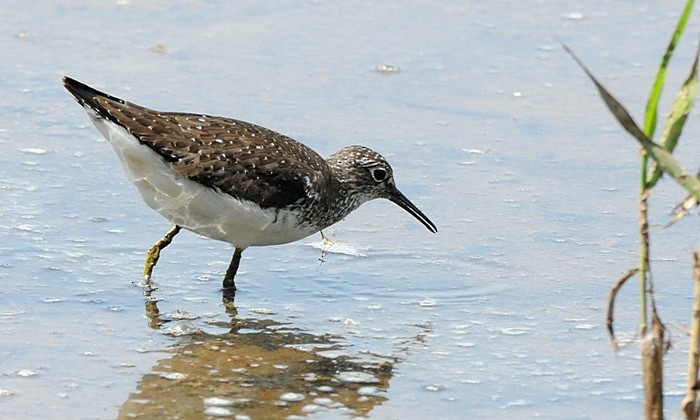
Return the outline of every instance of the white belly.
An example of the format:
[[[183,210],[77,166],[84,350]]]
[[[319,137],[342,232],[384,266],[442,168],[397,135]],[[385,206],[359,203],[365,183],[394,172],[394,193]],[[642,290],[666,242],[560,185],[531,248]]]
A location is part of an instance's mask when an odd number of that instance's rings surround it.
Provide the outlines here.
[[[244,249],[249,246],[284,244],[298,240],[317,232],[317,228],[306,226],[298,226],[296,216],[290,212],[265,209],[250,201],[239,200],[229,195],[204,186],[174,172],[169,166],[156,152],[141,144],[122,127],[107,120],[93,118],[93,121],[102,134],[109,140],[120,160],[128,179],[136,185],[147,204],[164,217],[175,224],[206,237],[230,243],[237,247]]]

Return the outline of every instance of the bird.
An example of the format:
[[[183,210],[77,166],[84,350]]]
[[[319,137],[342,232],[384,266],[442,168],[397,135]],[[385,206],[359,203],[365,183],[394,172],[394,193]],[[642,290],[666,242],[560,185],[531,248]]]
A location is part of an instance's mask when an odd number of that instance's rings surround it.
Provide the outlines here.
[[[91,121],[112,146],[121,163],[125,175],[137,188],[146,204],[174,225],[168,232],[147,251],[143,275],[145,284],[150,284],[153,270],[163,250],[183,228],[205,237],[233,244],[234,252],[223,280],[223,290],[236,293],[235,277],[240,264],[242,252],[249,247],[275,245],[293,242],[317,233],[338,222],[366,202],[378,198],[388,199],[416,218],[432,233],[437,233],[437,226],[396,187],[392,168],[383,156],[367,147],[356,145],[346,147],[325,159],[309,147],[289,137],[255,124],[235,119],[195,113],[163,112],[141,106],[102,92],[65,75],[62,82],[69,93],[87,113]]]

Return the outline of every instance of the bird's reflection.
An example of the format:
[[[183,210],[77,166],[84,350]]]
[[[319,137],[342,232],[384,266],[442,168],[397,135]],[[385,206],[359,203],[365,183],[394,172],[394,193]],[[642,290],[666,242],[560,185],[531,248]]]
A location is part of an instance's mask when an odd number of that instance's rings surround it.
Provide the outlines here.
[[[171,356],[158,362],[153,371],[142,378],[137,389],[121,407],[119,418],[197,418],[209,416],[230,416],[243,415],[252,418],[284,418],[322,412],[334,412],[349,416],[364,416],[386,400],[385,392],[388,388],[395,361],[371,356],[359,361],[356,356],[342,355],[341,337],[309,334],[291,326],[268,319],[258,319],[239,317],[233,300],[224,296],[223,304],[229,319],[213,323],[218,327],[225,327],[229,332],[222,334],[214,334],[198,331],[190,335],[189,340],[170,349]],[[148,290],[145,308],[150,327],[163,330],[173,319],[160,313],[157,301]]]

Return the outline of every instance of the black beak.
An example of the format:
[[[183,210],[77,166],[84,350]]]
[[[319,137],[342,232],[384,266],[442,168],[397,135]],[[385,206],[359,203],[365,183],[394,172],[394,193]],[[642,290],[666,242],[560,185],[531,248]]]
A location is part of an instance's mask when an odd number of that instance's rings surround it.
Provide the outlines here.
[[[424,214],[406,197],[397,189],[394,189],[389,196],[388,199],[396,204],[405,210],[412,215],[417,219],[433,233],[437,233],[437,229],[434,223]]]

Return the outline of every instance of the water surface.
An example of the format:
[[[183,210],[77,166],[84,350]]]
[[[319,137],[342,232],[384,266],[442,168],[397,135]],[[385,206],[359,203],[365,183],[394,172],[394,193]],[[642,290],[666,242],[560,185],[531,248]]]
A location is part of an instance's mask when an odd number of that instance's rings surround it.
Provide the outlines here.
[[[615,279],[636,263],[636,147],[607,113],[588,80],[560,48],[556,37],[568,43],[636,115],[640,115],[658,62],[682,6],[681,2],[520,2],[302,3],[290,5],[214,1],[94,2],[56,1],[39,4],[9,0],[0,5],[0,48],[6,55],[0,66],[0,165],[0,412],[4,418],[107,418],[162,415],[338,418],[352,415],[373,418],[634,418],[640,414],[641,402],[635,285],[626,286],[618,302],[617,327],[626,346],[613,355],[604,327],[606,294]],[[138,286],[145,252],[170,226],[146,206],[124,176],[113,152],[59,83],[65,74],[122,97],[157,109],[225,115],[257,123],[294,137],[326,155],[352,143],[376,148],[392,162],[399,187],[439,226],[435,236],[390,202],[371,202],[325,233],[336,243],[360,251],[361,256],[320,252],[318,235],[290,245],[246,250],[237,281],[240,290],[233,305],[223,305],[218,285],[232,253],[228,246],[183,232],[165,252],[153,275],[159,288],[147,299]],[[691,253],[695,245],[695,216],[663,231],[669,209],[684,193],[665,180],[652,200],[654,276],[661,317],[685,325],[691,309]],[[666,414],[674,415],[683,395],[687,340],[681,331],[671,329],[674,345],[666,359]],[[680,46],[668,79],[674,89],[685,76],[694,48],[688,39]],[[676,152],[688,167],[696,166],[697,146],[686,140]],[[698,116],[694,110],[686,131],[696,131]],[[399,71],[377,71],[384,65]]]

